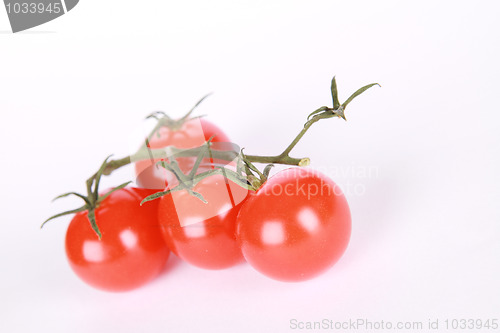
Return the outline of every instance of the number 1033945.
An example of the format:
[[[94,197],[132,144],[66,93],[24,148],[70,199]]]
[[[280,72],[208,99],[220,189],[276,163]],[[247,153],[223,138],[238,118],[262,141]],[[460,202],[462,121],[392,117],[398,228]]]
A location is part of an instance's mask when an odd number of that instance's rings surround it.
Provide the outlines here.
[[[499,326],[498,319],[446,319],[444,321],[445,329],[450,330],[498,330]]]
[[[63,11],[61,3],[57,2],[51,3],[46,4],[33,2],[29,3],[6,3],[6,7],[8,14],[14,13],[15,14],[34,14],[51,13],[58,14]]]

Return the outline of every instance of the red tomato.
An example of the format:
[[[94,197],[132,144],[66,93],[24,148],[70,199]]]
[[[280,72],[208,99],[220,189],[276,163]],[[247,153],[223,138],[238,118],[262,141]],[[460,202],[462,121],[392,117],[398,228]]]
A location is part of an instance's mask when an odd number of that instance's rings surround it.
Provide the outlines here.
[[[149,142],[149,148],[154,149],[163,148],[169,146],[173,146],[183,149],[195,148],[204,144],[213,136],[212,142],[229,142],[229,138],[217,126],[202,118],[196,118],[187,121],[178,129],[171,129],[166,127],[162,127],[159,132],[159,138],[155,133]],[[160,166],[155,165],[160,159],[146,160],[135,162],[135,169],[137,177],[137,184],[142,187],[162,190],[168,186],[168,181],[174,179],[172,174]],[[184,173],[188,173],[192,168],[196,157],[181,157],[176,159],[180,168]]]
[[[204,203],[184,190],[178,191],[162,197],[159,204],[158,217],[166,243],[173,252],[188,263],[206,269],[224,269],[235,265],[244,261],[242,254],[235,236],[235,226],[237,214],[248,194],[248,190],[244,189],[221,175],[213,175],[202,180],[192,189],[201,194],[208,203]]]
[[[136,288],[144,284],[158,275],[164,266],[169,255],[169,251],[161,235],[157,221],[157,213],[158,203],[153,201],[140,207],[141,200],[156,191],[134,188],[124,188],[109,195],[99,206],[96,210],[96,220],[102,235],[101,241],[91,227],[85,211],[75,215],[68,228],[65,242],[66,252],[71,268],[83,281],[96,288],[111,291],[124,291]]]
[[[239,213],[237,220],[237,235],[244,257],[251,266],[265,275],[274,279],[284,281],[301,281],[310,279],[329,269],[342,255],[348,244],[351,231],[351,219],[348,204],[339,187],[326,176],[307,168],[291,168],[280,172],[271,178],[253,195],[248,198]]]

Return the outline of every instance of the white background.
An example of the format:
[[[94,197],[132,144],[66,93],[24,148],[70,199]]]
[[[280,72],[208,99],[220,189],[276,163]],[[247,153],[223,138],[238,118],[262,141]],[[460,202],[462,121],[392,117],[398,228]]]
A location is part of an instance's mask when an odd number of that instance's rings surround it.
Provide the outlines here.
[[[365,319],[375,322],[419,321],[438,320],[443,332],[445,319],[500,319],[500,158],[500,111],[498,105],[500,66],[500,4],[495,1],[182,1],[82,1],[71,12],[58,19],[23,33],[11,34],[5,10],[0,8],[0,143],[1,150],[0,331],[11,332],[290,332],[290,319],[305,321]],[[270,280],[245,265],[222,271],[205,271],[171,258],[164,273],[150,284],[133,292],[119,294],[102,292],[88,287],[73,274],[66,261],[63,244],[69,216],[52,222],[41,231],[38,226],[46,217],[79,204],[73,198],[50,204],[52,197],[71,190],[84,191],[84,181],[110,152],[121,156],[135,149],[134,135],[149,112],[163,110],[180,117],[199,98],[209,92],[216,92],[196,111],[222,127],[231,138],[252,153],[271,154],[280,152],[299,130],[309,112],[323,105],[330,105],[329,84],[335,74],[342,100],[362,85],[378,81],[383,87],[370,89],[347,108],[347,123],[335,118],[315,125],[293,152],[295,156],[310,156],[313,167],[322,168],[343,187],[354,186],[358,191],[346,191],[353,218],[353,233],[350,245],[342,260],[324,275],[308,282],[291,284]],[[131,169],[124,169],[104,181],[107,187],[133,176]],[[377,170],[366,177],[357,171]]]

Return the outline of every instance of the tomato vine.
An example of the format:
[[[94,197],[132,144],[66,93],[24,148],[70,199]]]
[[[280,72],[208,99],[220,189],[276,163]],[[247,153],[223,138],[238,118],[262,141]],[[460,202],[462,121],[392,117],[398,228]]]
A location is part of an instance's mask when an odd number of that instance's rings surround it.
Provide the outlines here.
[[[273,164],[279,164],[301,166],[307,166],[311,162],[308,157],[300,158],[289,156],[293,149],[313,124],[321,120],[337,117],[345,120],[345,109],[352,100],[368,89],[376,85],[381,86],[377,83],[368,84],[355,91],[343,104],[339,102],[336,80],[334,76],[331,82],[332,107],[322,106],[309,114],[305,123],[299,133],[285,149],[280,154],[271,156],[250,155],[244,154],[242,149],[238,151],[231,149],[220,150],[209,140],[205,144],[195,148],[183,149],[171,146],[160,149],[149,149],[148,141],[164,126],[174,130],[182,126],[182,124],[191,119],[191,114],[209,95],[202,97],[183,118],[175,120],[171,118],[164,112],[155,112],[146,118],[155,118],[158,122],[139,150],[134,154],[117,159],[110,159],[111,155],[104,160],[98,170],[86,182],[86,195],[75,192],[70,192],[57,196],[54,200],[73,195],[78,197],[84,201],[84,205],[78,208],[60,213],[50,217],[42,223],[42,227],[49,221],[55,218],[88,210],[88,218],[92,228],[100,239],[102,236],[96,221],[95,210],[110,194],[127,186],[131,181],[119,185],[103,195],[99,195],[99,186],[102,176],[109,175],[114,171],[135,161],[161,159],[158,165],[173,173],[178,182],[177,186],[156,193],[145,198],[140,204],[147,202],[176,191],[186,190],[192,195],[205,202],[202,195],[191,189],[200,181],[215,174],[221,174],[226,178],[249,190],[257,190],[266,180]],[[210,170],[197,174],[197,170],[202,160],[206,157],[228,161],[236,160],[236,170],[224,167],[216,167]],[[186,175],[178,166],[175,160],[180,157],[196,157],[195,167]],[[253,163],[259,163],[268,164],[261,172]]]

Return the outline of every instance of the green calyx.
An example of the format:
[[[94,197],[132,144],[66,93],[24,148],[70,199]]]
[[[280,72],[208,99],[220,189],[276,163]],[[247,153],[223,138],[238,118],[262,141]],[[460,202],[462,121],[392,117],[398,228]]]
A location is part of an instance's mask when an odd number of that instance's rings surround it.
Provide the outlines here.
[[[225,179],[229,180],[246,189],[254,191],[258,189],[255,184],[249,181],[249,177],[253,177],[254,175],[251,170],[258,172],[261,177],[261,182],[268,178],[262,174],[250,162],[246,160],[242,150],[236,158],[236,171],[226,167],[214,165],[214,169],[198,173],[199,167],[204,158],[208,158],[213,159],[214,157],[228,161],[235,160],[231,154],[218,154],[218,151],[212,149],[212,137],[208,142],[204,145],[194,149],[198,152],[197,158],[191,171],[186,174],[180,169],[174,155],[168,157],[167,159],[157,162],[157,164],[175,175],[178,182],[177,186],[153,194],[143,199],[141,205],[145,203],[180,190],[186,190],[191,195],[197,198],[203,202],[208,203],[201,194],[192,189],[203,179],[216,175],[223,175]]]
[[[213,93],[209,93],[201,98],[184,116],[178,119],[174,119],[169,116],[163,111],[156,111],[147,116],[146,119],[154,119],[158,122],[148,138],[149,141],[155,134],[159,137],[159,131],[162,127],[166,127],[173,131],[176,131],[182,128],[183,124],[188,121],[194,119],[204,117],[202,116],[191,117],[191,115],[202,102]]]
[[[307,119],[309,123],[313,118],[318,120],[327,118],[338,117],[346,120],[345,114],[345,110],[348,104],[352,103],[352,100],[370,88],[374,86],[381,86],[377,83],[372,83],[364,86],[360,88],[351,95],[344,103],[340,104],[339,99],[336,80],[334,75],[331,82],[331,93],[333,104],[332,108],[325,106],[321,107],[309,114]]]
[[[70,192],[62,194],[54,198],[53,201],[73,195],[76,196],[84,201],[84,205],[78,208],[57,214],[50,217],[42,223],[41,228],[48,222],[53,219],[63,216],[77,213],[87,211],[89,222],[99,239],[101,239],[102,235],[97,224],[95,213],[100,203],[101,203],[112,193],[125,187],[132,182],[131,181],[118,185],[120,186],[115,187],[103,195],[99,195],[99,186],[101,178],[108,165],[108,161],[111,156],[110,154],[104,161],[97,172],[92,177],[87,180],[87,196],[76,192]]]

